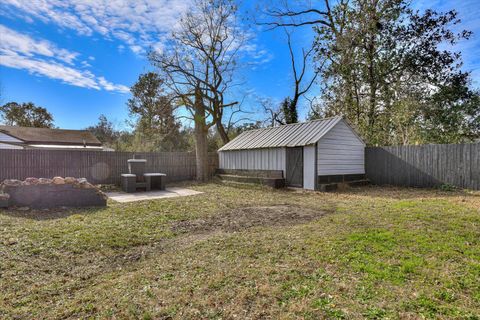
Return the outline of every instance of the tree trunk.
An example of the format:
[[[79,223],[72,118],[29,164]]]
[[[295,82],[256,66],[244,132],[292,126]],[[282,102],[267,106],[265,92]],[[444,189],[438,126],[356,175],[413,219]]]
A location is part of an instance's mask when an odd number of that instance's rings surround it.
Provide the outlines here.
[[[377,131],[374,127],[376,123],[377,111],[377,103],[376,98],[378,85],[377,81],[376,72],[376,63],[375,58],[377,54],[377,45],[375,39],[376,33],[379,31],[375,30],[369,30],[368,45],[367,49],[368,61],[368,79],[370,91],[369,90],[369,95],[368,130],[368,139],[370,143],[374,141],[378,143],[378,135]],[[372,11],[370,15],[370,21],[378,21],[377,16],[377,7],[378,1],[373,0],[372,5]]]
[[[230,140],[226,131],[225,128],[221,122],[222,121],[217,121],[216,125],[217,131],[222,140],[223,144],[227,144]]]
[[[375,42],[374,35],[371,35],[370,37],[368,49],[368,70],[369,94],[369,100],[368,123],[369,128],[368,131],[368,138],[369,142],[372,142],[376,133],[376,129],[374,128],[376,120],[376,103],[377,85],[375,71]]]
[[[200,116],[195,118],[195,131],[196,153],[196,177],[197,181],[204,182],[209,179],[209,175],[208,168],[209,170],[208,159],[208,149],[207,134],[208,130],[206,128],[205,122],[205,118]]]
[[[200,90],[197,87],[195,95],[194,115],[195,135],[196,161],[196,177],[197,181],[204,182],[209,179],[209,175],[208,142],[207,143],[208,128],[206,124],[205,110],[201,96]]]

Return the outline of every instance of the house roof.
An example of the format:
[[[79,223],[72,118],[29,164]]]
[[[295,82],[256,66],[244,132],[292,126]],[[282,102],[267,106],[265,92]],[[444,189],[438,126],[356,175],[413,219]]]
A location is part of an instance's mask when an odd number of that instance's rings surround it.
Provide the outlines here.
[[[315,144],[340,121],[344,121],[341,116],[334,117],[300,123],[284,125],[278,127],[257,129],[246,131],[219,149],[219,151],[251,149],[265,148],[288,147],[305,146]],[[357,136],[359,135],[352,129]]]
[[[85,130],[68,130],[60,129],[38,128],[27,127],[5,126],[0,126],[0,131],[6,134],[21,140],[27,144],[56,145],[83,145],[85,144],[89,146],[101,146],[101,142],[90,132]]]

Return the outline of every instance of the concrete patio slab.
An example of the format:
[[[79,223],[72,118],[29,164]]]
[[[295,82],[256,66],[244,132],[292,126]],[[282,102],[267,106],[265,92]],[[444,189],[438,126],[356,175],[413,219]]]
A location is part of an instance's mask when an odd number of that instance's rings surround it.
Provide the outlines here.
[[[121,203],[125,203],[137,201],[141,201],[158,199],[178,197],[197,195],[204,193],[189,189],[177,187],[172,187],[170,188],[166,188],[166,190],[162,190],[146,192],[127,193],[123,192],[111,192],[105,193],[109,198],[113,200]]]

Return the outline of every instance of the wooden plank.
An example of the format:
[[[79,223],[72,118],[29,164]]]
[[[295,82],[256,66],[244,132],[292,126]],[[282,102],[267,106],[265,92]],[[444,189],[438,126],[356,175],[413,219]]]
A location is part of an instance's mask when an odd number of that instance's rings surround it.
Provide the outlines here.
[[[365,161],[367,177],[375,184],[384,185],[388,184],[393,185],[415,187],[432,187],[447,183],[463,188],[480,190],[480,143],[470,144],[425,145],[415,146],[373,147],[367,147],[365,151]]]
[[[122,152],[51,150],[22,150],[0,149],[0,181],[7,179],[16,179],[23,180],[28,177],[41,177],[52,178],[56,176],[63,176],[84,177],[93,183],[106,184],[120,184],[120,174],[128,171],[127,159],[133,158],[134,153],[128,152]],[[177,181],[194,179],[196,174],[196,163],[195,154],[190,152],[166,152],[162,153],[135,153],[147,159],[147,170],[154,172],[165,172],[168,176],[168,181]],[[218,167],[218,155],[212,152],[209,156],[209,173],[212,177]]]

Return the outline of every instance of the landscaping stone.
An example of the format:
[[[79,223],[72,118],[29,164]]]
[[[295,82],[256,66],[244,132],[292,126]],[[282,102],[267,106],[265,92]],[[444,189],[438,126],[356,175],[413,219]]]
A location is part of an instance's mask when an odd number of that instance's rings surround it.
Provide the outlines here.
[[[6,186],[18,186],[22,185],[22,181],[14,179],[7,179],[3,181],[3,185]]]
[[[52,183],[57,185],[61,185],[66,183],[65,182],[64,178],[60,177],[55,177],[52,179]]]
[[[39,179],[34,177],[28,177],[30,178],[26,178],[23,184],[28,185],[35,185],[39,183]]]
[[[52,179],[43,178],[39,178],[38,180],[38,184],[46,185],[48,184],[52,184]]]
[[[78,184],[87,183],[88,183],[88,182],[86,178],[78,178],[80,179],[76,179]]]
[[[80,188],[87,189],[92,189],[96,187],[91,184],[85,181],[83,182],[82,182],[78,184]]]
[[[64,180],[66,184],[75,184],[77,181],[77,179],[73,177],[65,177]]]

